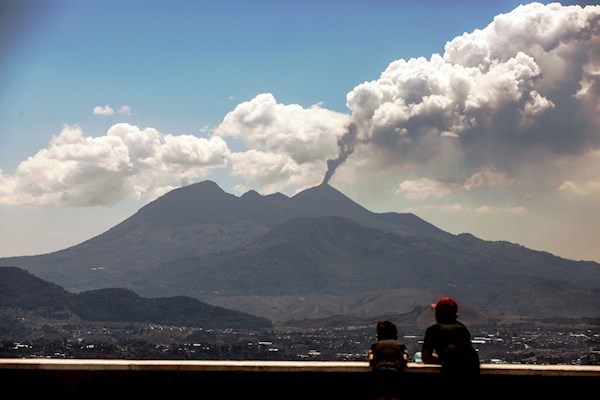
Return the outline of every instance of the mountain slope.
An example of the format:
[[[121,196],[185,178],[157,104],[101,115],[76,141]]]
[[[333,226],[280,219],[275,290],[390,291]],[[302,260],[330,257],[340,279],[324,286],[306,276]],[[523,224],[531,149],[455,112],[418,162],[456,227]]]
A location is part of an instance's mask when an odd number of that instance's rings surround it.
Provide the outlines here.
[[[48,309],[52,311],[57,310],[62,310],[68,307],[72,295],[58,285],[43,280],[22,269],[14,267],[0,267],[0,307],[17,307],[28,310]]]
[[[191,297],[183,296],[148,299],[139,296],[130,290],[109,288],[72,294],[57,285],[38,278],[26,271],[15,267],[0,267],[0,307],[16,307],[27,311],[42,312],[47,316],[59,315],[64,316],[65,312],[72,312],[85,321],[154,322],[152,323],[186,326],[198,326],[206,328],[226,327],[235,328],[259,328],[270,327],[271,323],[267,319],[207,304]]]
[[[242,249],[173,261],[154,267],[136,290],[142,293],[185,294],[203,299],[210,303],[231,306],[236,303],[235,309],[247,311],[252,309],[252,302],[262,309],[260,296],[283,297],[322,294],[322,302],[339,303],[330,296],[346,297],[357,293],[411,288],[429,293],[432,299],[444,294],[453,295],[469,303],[519,315],[536,316],[590,316],[599,314],[600,272],[596,263],[579,263],[505,243],[486,242],[464,235],[451,243],[428,238],[407,237],[363,226],[342,217],[319,217],[315,218],[299,218],[284,222]],[[391,307],[404,308],[406,298]]]

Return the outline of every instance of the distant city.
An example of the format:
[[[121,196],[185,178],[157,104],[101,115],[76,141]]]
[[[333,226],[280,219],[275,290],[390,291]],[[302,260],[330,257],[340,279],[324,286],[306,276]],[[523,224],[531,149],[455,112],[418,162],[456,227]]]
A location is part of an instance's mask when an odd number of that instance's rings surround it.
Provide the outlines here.
[[[92,324],[45,327],[46,337],[28,341],[0,340],[0,358],[81,358],[208,360],[289,360],[365,361],[371,344],[375,339],[374,327],[368,326],[353,326],[341,328],[297,329],[278,328],[258,331],[218,330],[149,324]],[[591,329],[569,330],[536,328],[513,331],[505,329],[472,331],[474,344],[479,353],[482,363],[507,364],[600,365],[600,333]],[[400,338],[407,346],[412,362],[418,361],[423,332],[402,332]]]

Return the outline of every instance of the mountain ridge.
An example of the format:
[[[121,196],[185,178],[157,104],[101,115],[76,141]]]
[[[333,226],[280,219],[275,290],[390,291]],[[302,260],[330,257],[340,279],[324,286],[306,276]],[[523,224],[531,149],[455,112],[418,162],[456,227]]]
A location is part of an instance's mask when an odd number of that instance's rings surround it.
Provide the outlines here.
[[[196,326],[207,328],[267,328],[272,326],[271,322],[264,318],[207,304],[188,296],[180,296],[157,298],[143,298],[130,290],[122,288],[105,288],[73,294],[58,285],[41,279],[20,268],[14,267],[0,267],[0,307],[14,307],[27,311],[32,311],[60,319],[71,313],[86,321],[139,322],[149,322],[167,325]]]
[[[88,290],[110,286],[119,286],[125,271],[142,271],[152,265],[179,258],[191,257],[245,246],[251,241],[284,221],[299,217],[308,217],[328,215],[344,216],[368,225],[391,231],[402,231],[404,222],[400,219],[396,222],[382,221],[378,215],[363,208],[329,185],[321,185],[301,192],[291,198],[279,193],[264,196],[257,193],[248,192],[239,197],[226,193],[214,181],[204,181],[173,190],[144,206],[133,215],[106,231],[77,245],[51,253],[33,256],[1,258],[0,265],[10,265],[14,262],[44,279],[58,282],[73,291]],[[415,216],[406,234],[417,234],[443,236],[443,232]],[[82,267],[95,271],[97,276],[89,276],[89,271],[82,273]],[[54,271],[47,265],[61,265],[62,271]],[[103,287],[93,283],[98,279],[103,280]],[[73,275],[71,280],[64,278],[65,273]]]
[[[109,230],[79,245],[46,255],[0,259],[0,265],[15,265],[74,292],[113,287],[127,288],[146,297],[187,295],[214,305],[235,305],[236,310],[273,319],[284,318],[327,317],[339,312],[339,305],[359,293],[387,290],[391,295],[387,306],[375,301],[369,306],[345,307],[348,315],[380,311],[406,310],[411,301],[398,290],[410,290],[431,302],[444,295],[453,295],[461,301],[503,313],[533,317],[594,317],[600,314],[600,263],[569,260],[507,242],[484,241],[470,234],[452,235],[411,214],[370,212],[328,184],[307,189],[291,197],[278,193],[265,196],[251,190],[239,197],[224,192],[215,182],[205,181],[172,191],[143,207],[138,212]],[[315,299],[310,311],[300,297]]]

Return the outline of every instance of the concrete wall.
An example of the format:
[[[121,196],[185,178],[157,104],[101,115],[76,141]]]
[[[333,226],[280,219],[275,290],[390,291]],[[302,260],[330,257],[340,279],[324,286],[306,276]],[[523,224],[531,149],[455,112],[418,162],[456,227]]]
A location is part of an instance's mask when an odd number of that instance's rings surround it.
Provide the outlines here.
[[[145,397],[175,399],[183,398],[240,399],[370,399],[370,370],[366,362],[307,362],[217,361],[161,361],[21,359],[0,359],[0,385],[3,394],[12,393],[19,396],[59,396],[63,398],[110,398],[115,396],[136,398]],[[481,370],[478,398],[556,398],[560,395],[572,398],[597,395],[600,388],[600,366],[563,366],[499,365],[483,364]],[[439,367],[410,363],[404,377],[407,397],[433,398],[439,377]]]

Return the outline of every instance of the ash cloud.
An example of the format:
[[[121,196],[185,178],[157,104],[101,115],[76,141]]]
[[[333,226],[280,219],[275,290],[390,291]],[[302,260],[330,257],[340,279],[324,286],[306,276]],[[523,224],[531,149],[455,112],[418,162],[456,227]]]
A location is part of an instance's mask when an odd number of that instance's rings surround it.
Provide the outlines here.
[[[564,165],[560,166],[560,160],[572,161],[600,147],[600,114],[598,91],[600,82],[600,6],[581,7],[577,6],[564,7],[557,3],[546,5],[533,3],[518,7],[509,13],[497,16],[487,27],[455,38],[446,44],[444,55],[393,61],[377,80],[360,84],[347,94],[347,104],[351,111],[354,123],[359,127],[357,139],[361,144],[363,159],[356,159],[358,165],[368,165],[371,171],[390,170],[450,183],[461,182],[479,171],[492,167],[512,177],[537,170],[565,177]],[[539,184],[540,180],[533,179],[532,183]]]
[[[394,61],[383,71],[379,79],[360,84],[347,94],[347,105],[352,114],[352,129],[338,139],[338,157],[327,160],[327,171],[322,183],[328,183],[360,143],[362,152],[354,155],[354,164],[366,176],[386,171],[400,179],[417,180],[422,177],[454,187],[472,176],[490,169],[499,171],[516,183],[541,185],[535,171],[543,171],[552,175],[555,187],[577,171],[594,170],[580,164],[589,162],[589,154],[600,149],[600,109],[599,105],[600,71],[600,6],[563,6],[557,3],[546,5],[532,3],[517,7],[510,13],[498,15],[487,27],[464,34],[447,42],[444,54]],[[586,176],[578,176],[580,182],[597,179],[590,171]],[[566,162],[572,165],[569,170],[564,168]]]
[[[353,153],[357,139],[357,129],[356,124],[352,123],[349,126],[347,131],[338,139],[339,153],[335,159],[327,159],[327,170],[321,184],[328,184],[338,166],[345,162],[348,157]]]

